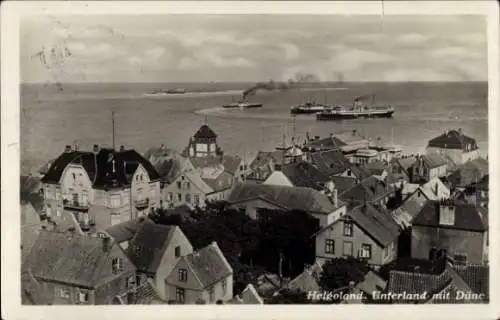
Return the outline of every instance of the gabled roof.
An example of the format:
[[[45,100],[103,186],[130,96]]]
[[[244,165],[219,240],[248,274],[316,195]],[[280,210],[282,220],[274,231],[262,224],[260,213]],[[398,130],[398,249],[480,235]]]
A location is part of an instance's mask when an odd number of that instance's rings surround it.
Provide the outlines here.
[[[340,150],[329,150],[325,151],[314,152],[310,154],[311,161],[313,165],[317,167],[320,172],[327,175],[332,175],[341,173],[352,167],[349,161]]]
[[[427,147],[432,147],[452,149],[460,149],[465,150],[467,144],[471,144],[472,149],[477,149],[476,140],[470,137],[465,135],[459,131],[455,130],[451,130],[441,134],[441,135],[430,140]]]
[[[70,164],[81,165],[86,171],[91,181],[94,188],[118,187],[130,185],[131,177],[140,163],[147,172],[151,180],[157,180],[159,176],[152,164],[138,153],[134,150],[115,151],[111,149],[101,148],[98,153],[78,151],[63,152],[52,164],[47,173],[43,177],[41,181],[45,183],[58,183],[66,167]]]
[[[429,154],[427,155],[423,155],[418,158],[417,159],[418,162],[420,158],[429,168],[434,168],[446,165],[448,164],[448,162],[445,157],[442,156],[437,154]]]
[[[98,287],[103,279],[100,278],[103,268],[111,267],[107,262],[112,254],[122,253],[122,250],[113,250],[114,242],[109,239],[108,251],[104,251],[103,239],[95,237],[85,236],[71,236],[66,233],[52,232],[41,230],[38,238],[27,257],[22,266],[23,270],[29,270],[35,278],[66,283],[72,285],[93,288]],[[135,269],[126,256],[123,254],[118,257],[123,259],[123,273],[134,272]]]
[[[274,151],[270,152],[264,151],[259,151],[253,160],[250,165],[250,169],[254,170],[258,168],[265,167],[271,165],[270,163],[275,164],[281,164],[283,161],[283,152],[279,151]],[[274,166],[269,169],[274,170]]]
[[[233,303],[236,304],[264,304],[263,300],[262,299],[255,288],[252,284],[248,284],[242,292],[237,296],[233,299]]]
[[[416,157],[414,156],[408,156],[410,157],[398,158],[392,160],[396,163],[403,169],[408,173],[408,171],[413,164],[415,163],[416,159]]]
[[[448,196],[450,194],[450,190],[448,188],[438,177],[435,177],[430,180],[424,184],[419,187],[419,190],[424,194],[427,199],[432,200],[438,200],[445,197],[441,196],[443,191],[447,191]]]
[[[202,180],[214,191],[212,192],[217,192],[229,189],[232,186],[233,182],[233,175],[226,171],[224,171],[215,178],[203,178],[202,176]]]
[[[463,279],[472,290],[473,292],[478,293],[483,293],[487,300],[489,296],[489,266],[471,265],[465,265],[467,266],[459,265],[454,265],[453,268],[458,275]]]
[[[114,225],[107,228],[106,231],[112,238],[114,238],[117,243],[120,243],[125,241],[129,241],[132,239],[143,223],[153,223],[149,218],[145,217],[141,217],[132,220],[128,220],[119,224]]]
[[[232,191],[228,203],[233,204],[256,199],[261,199],[277,205],[289,210],[297,210],[309,212],[328,214],[332,212],[335,208],[333,204],[327,196],[320,192],[311,188],[282,186],[259,184],[252,184],[247,183],[236,185]]]
[[[217,244],[214,241],[213,243],[199,250],[189,254],[183,257],[195,275],[200,281],[203,287],[206,288],[223,279],[233,273],[232,267],[229,264]]]
[[[443,273],[437,275],[414,272],[400,271],[392,270],[389,274],[389,280],[387,290],[390,292],[398,294],[420,294],[427,293],[427,299],[431,297],[433,293],[436,293],[444,289],[450,282],[450,276],[446,269]],[[423,304],[424,301],[417,301]]]
[[[194,135],[195,138],[216,138],[217,136],[215,133],[208,125],[204,124],[205,125],[202,125]]]
[[[318,190],[322,189],[325,183],[331,180],[328,176],[324,174],[312,165],[306,162],[299,162],[284,166],[281,170],[284,175],[291,181],[294,186],[299,187],[309,187]]]
[[[460,187],[465,187],[473,183],[481,181],[485,176],[489,174],[489,165],[488,161],[482,158],[478,158],[467,162],[461,165],[454,171],[448,176],[448,180],[455,186]]]
[[[173,238],[174,233],[177,226],[171,226],[156,224],[149,221],[144,221],[139,228],[130,242],[127,252],[130,259],[139,271],[152,274],[156,273],[165,252]]]
[[[347,213],[346,216],[351,218],[359,227],[379,244],[383,247],[385,247],[394,241],[399,236],[401,229],[397,223],[394,220],[391,215],[379,211],[369,203],[355,208]]]
[[[194,167],[197,168],[213,167],[217,166],[222,165],[223,168],[229,172],[234,175],[238,169],[242,161],[241,157],[224,155],[225,156],[218,156],[196,157],[190,157],[189,159]]]
[[[487,228],[480,214],[475,206],[467,203],[455,202],[454,204],[455,212],[454,225],[451,226],[447,225],[446,228],[483,232],[487,230]],[[412,223],[414,226],[443,227],[439,223],[440,201],[427,201],[422,209],[415,218]]]
[[[363,180],[358,184],[351,188],[352,189],[347,190],[340,195],[340,198],[345,202],[361,203],[374,201],[380,198],[385,195],[394,191],[393,187],[386,185],[386,183],[380,180],[373,176],[371,176]]]
[[[330,136],[332,137],[323,138],[319,139],[311,140],[305,145],[305,148],[312,149],[318,148],[325,149],[338,149],[343,146],[347,144],[338,138],[334,136]]]
[[[300,274],[288,283],[288,288],[292,290],[297,290],[303,292],[317,291],[322,290],[318,282],[321,274],[322,270],[321,266],[315,262],[311,267],[307,268]]]
[[[331,176],[330,179],[335,185],[335,187],[338,191],[339,195],[340,194],[352,188],[356,185],[356,183],[355,179],[346,177],[338,176]]]
[[[385,171],[387,170],[387,166],[381,161],[377,160],[375,161],[373,161],[364,165],[364,168],[372,174],[375,175],[380,175]]]
[[[420,201],[416,199],[408,199],[398,208],[391,213],[397,223],[401,225],[404,228],[411,226],[413,219],[419,214],[423,207],[426,201]]]

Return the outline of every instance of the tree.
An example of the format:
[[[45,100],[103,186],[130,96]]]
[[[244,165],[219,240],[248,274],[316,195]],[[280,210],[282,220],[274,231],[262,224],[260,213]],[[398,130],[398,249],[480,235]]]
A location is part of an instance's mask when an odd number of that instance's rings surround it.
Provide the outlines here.
[[[335,258],[328,261],[323,265],[322,272],[320,277],[319,284],[325,291],[331,291],[346,287],[352,282],[357,283],[363,281],[365,277],[365,275],[370,269],[366,261],[364,260],[349,257],[347,258]]]

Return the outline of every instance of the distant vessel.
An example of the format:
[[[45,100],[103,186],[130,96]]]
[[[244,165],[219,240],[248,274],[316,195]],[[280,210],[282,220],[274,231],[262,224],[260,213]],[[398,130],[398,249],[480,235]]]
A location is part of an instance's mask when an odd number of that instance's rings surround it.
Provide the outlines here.
[[[173,89],[163,90],[164,89],[157,90],[153,90],[147,93],[149,95],[166,95],[179,94],[183,94],[187,92],[187,90],[182,88],[175,88],[177,89]]]
[[[300,105],[292,106],[290,109],[291,114],[313,114],[324,111],[325,110],[329,108],[328,106],[311,101],[305,103]]]
[[[354,99],[353,107],[347,108],[343,106],[337,106],[328,108],[323,111],[316,114],[316,120],[342,120],[347,119],[370,118],[388,118],[392,117],[395,111],[393,107],[387,106],[375,107],[361,103],[362,97],[358,97]]]
[[[221,107],[226,108],[244,108],[242,109],[250,108],[254,108],[263,107],[263,104],[261,103],[255,103],[244,101],[236,101],[238,102],[233,102],[229,104],[226,104]]]

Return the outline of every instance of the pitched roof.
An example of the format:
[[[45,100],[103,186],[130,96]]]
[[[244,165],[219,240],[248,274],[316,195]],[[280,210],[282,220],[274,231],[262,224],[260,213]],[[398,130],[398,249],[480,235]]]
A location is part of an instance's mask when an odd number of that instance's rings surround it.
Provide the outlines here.
[[[202,125],[194,135],[195,138],[216,138],[217,136],[215,133],[208,125],[204,124],[205,125]]]
[[[415,163],[416,159],[416,157],[414,156],[408,156],[410,157],[398,158],[394,159],[395,162],[408,173],[409,168]]]
[[[489,174],[489,165],[488,161],[482,158],[478,158],[467,162],[461,165],[454,171],[448,176],[448,180],[455,186],[460,187],[465,187],[477,181],[481,181],[485,176]]]
[[[451,130],[444,133],[439,136],[432,139],[428,142],[428,147],[432,147],[454,149],[460,149],[465,150],[467,144],[471,144],[473,149],[476,149],[477,147],[475,139],[465,135],[459,131],[455,130]]]
[[[380,180],[373,176],[363,179],[361,182],[350,189],[343,192],[340,197],[343,201],[348,202],[361,203],[374,201],[380,198],[385,195],[394,191],[393,187],[389,186],[384,182]]]
[[[190,157],[189,159],[195,168],[213,167],[215,166],[222,165],[224,169],[234,175],[238,169],[242,161],[241,157],[235,156],[231,156],[226,155],[222,156],[218,156],[196,157]]]
[[[103,239],[95,237],[85,236],[71,236],[66,233],[52,232],[41,230],[38,238],[23,264],[23,270],[29,270],[35,278],[38,278],[66,283],[73,285],[94,288],[100,285],[102,269],[107,266],[106,262],[113,251],[111,247],[115,244],[109,239],[109,249],[105,252],[103,244]],[[123,272],[133,272],[135,269],[124,254],[123,257],[127,260],[123,262]]]
[[[315,263],[315,264],[310,267],[305,269],[303,272],[293,279],[288,283],[288,288],[292,290],[297,290],[303,292],[315,291],[319,291],[321,288],[318,282],[322,271],[322,267]]]
[[[228,202],[232,204],[255,199],[260,199],[273,203],[290,210],[299,210],[309,212],[328,214],[332,212],[335,208],[333,204],[327,196],[320,192],[311,188],[282,186],[259,184],[252,184],[247,183],[243,184],[239,184],[234,187],[229,198]]]
[[[446,228],[483,232],[487,230],[487,228],[480,214],[475,206],[467,203],[455,202],[454,204],[455,212],[454,225],[452,226],[447,225]],[[412,223],[415,226],[442,227],[439,223],[440,201],[427,201],[415,218]]]
[[[272,161],[273,163],[274,164],[278,164],[282,163],[283,159],[283,152],[279,151],[274,151],[270,152],[264,151],[259,151],[253,160],[250,165],[250,168],[253,170],[260,168],[264,166],[268,166]],[[272,166],[271,170],[275,170]]]
[[[387,170],[387,166],[381,161],[377,160],[366,164],[363,167],[372,174],[376,175],[380,175],[385,171]]]
[[[338,174],[343,172],[350,168],[351,164],[341,151],[337,150],[330,150],[324,151],[314,152],[310,154],[311,161],[313,165],[317,167],[319,171],[325,174],[330,175]]]
[[[155,180],[160,177],[151,163],[134,150],[115,151],[111,149],[101,148],[98,153],[77,151],[64,152],[54,161],[47,173],[43,176],[42,182],[48,183],[58,183],[66,167],[70,164],[82,165],[91,179],[94,188],[117,187],[126,185],[130,185],[131,177],[140,163],[147,172],[151,180]]]
[[[335,188],[338,190],[339,194],[340,194],[352,188],[356,185],[356,183],[355,179],[346,177],[336,176],[331,176],[330,179],[335,185]]]
[[[150,273],[156,273],[166,249],[172,240],[175,230],[178,226],[171,226],[156,224],[146,220],[142,223],[132,239],[127,250],[127,254],[132,262],[139,271]]]
[[[420,201],[417,199],[407,199],[401,206],[392,212],[392,215],[395,220],[399,224],[404,228],[411,226],[414,218],[419,214],[423,207],[426,201]]]
[[[450,191],[446,185],[437,177],[435,177],[430,180],[424,184],[419,187],[419,190],[424,194],[427,199],[432,200],[438,200],[442,198],[448,198],[450,193]],[[447,196],[443,196],[443,194],[447,194]]]
[[[458,275],[463,279],[472,290],[473,292],[478,293],[483,293],[487,300],[489,296],[489,266],[469,265],[464,266],[460,265],[454,265],[453,268]]]
[[[208,287],[232,274],[233,271],[217,244],[214,241],[213,243],[199,250],[189,254],[183,257],[201,283],[204,288]]]
[[[322,189],[325,183],[331,180],[328,176],[319,171],[319,170],[309,163],[305,162],[299,162],[284,166],[281,170],[284,175],[292,182],[294,186],[299,187],[309,187],[318,190]]]
[[[420,294],[427,293],[428,299],[434,293],[436,293],[444,289],[450,283],[450,276],[446,270],[442,273],[437,275],[435,274],[429,274],[413,272],[391,270],[389,274],[389,280],[387,290],[390,292],[398,294]],[[425,301],[417,301],[422,303]]]
[[[214,191],[212,192],[217,192],[222,191],[228,189],[232,186],[233,182],[233,175],[226,171],[222,171],[222,173],[221,173],[214,178],[204,178],[202,175],[202,180]]]
[[[239,296],[236,296],[236,298],[234,302],[237,304],[264,304],[263,300],[262,299],[255,288],[252,284],[248,284],[242,292],[241,292]]]
[[[145,217],[138,217],[140,218],[130,220],[108,227],[105,231],[118,243],[131,240],[139,229],[142,223],[153,223],[149,218]]]
[[[355,223],[380,245],[384,247],[393,242],[399,235],[401,230],[399,226],[389,214],[381,212],[371,205],[367,204],[355,208],[347,213],[346,216],[351,218]]]
[[[427,155],[423,155],[420,157],[425,164],[430,168],[434,168],[449,164],[445,157],[442,156],[437,154],[429,154]]]
[[[158,303],[165,304],[167,303],[161,299],[153,284],[149,278],[144,283],[137,287],[135,293],[135,299],[134,304],[143,305],[154,304]],[[121,304],[126,304],[127,300],[127,295],[130,291],[127,291],[116,297],[116,300]]]
[[[335,136],[331,136],[329,137],[319,139],[311,140],[305,145],[305,148],[312,149],[318,148],[325,149],[338,149],[343,146],[347,144]]]

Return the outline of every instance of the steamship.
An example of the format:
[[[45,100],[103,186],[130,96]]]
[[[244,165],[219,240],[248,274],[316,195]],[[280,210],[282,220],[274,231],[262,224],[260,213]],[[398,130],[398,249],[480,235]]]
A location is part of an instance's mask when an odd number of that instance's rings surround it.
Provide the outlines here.
[[[290,109],[291,114],[313,114],[324,111],[329,107],[312,101],[310,101],[303,104],[292,106]]]
[[[353,107],[347,108],[343,106],[338,106],[330,107],[321,112],[316,114],[316,120],[344,120],[348,119],[371,118],[391,118],[395,111],[393,107],[389,106],[384,106],[376,107],[372,105],[366,105],[361,102],[362,97],[358,97],[354,99]]]

